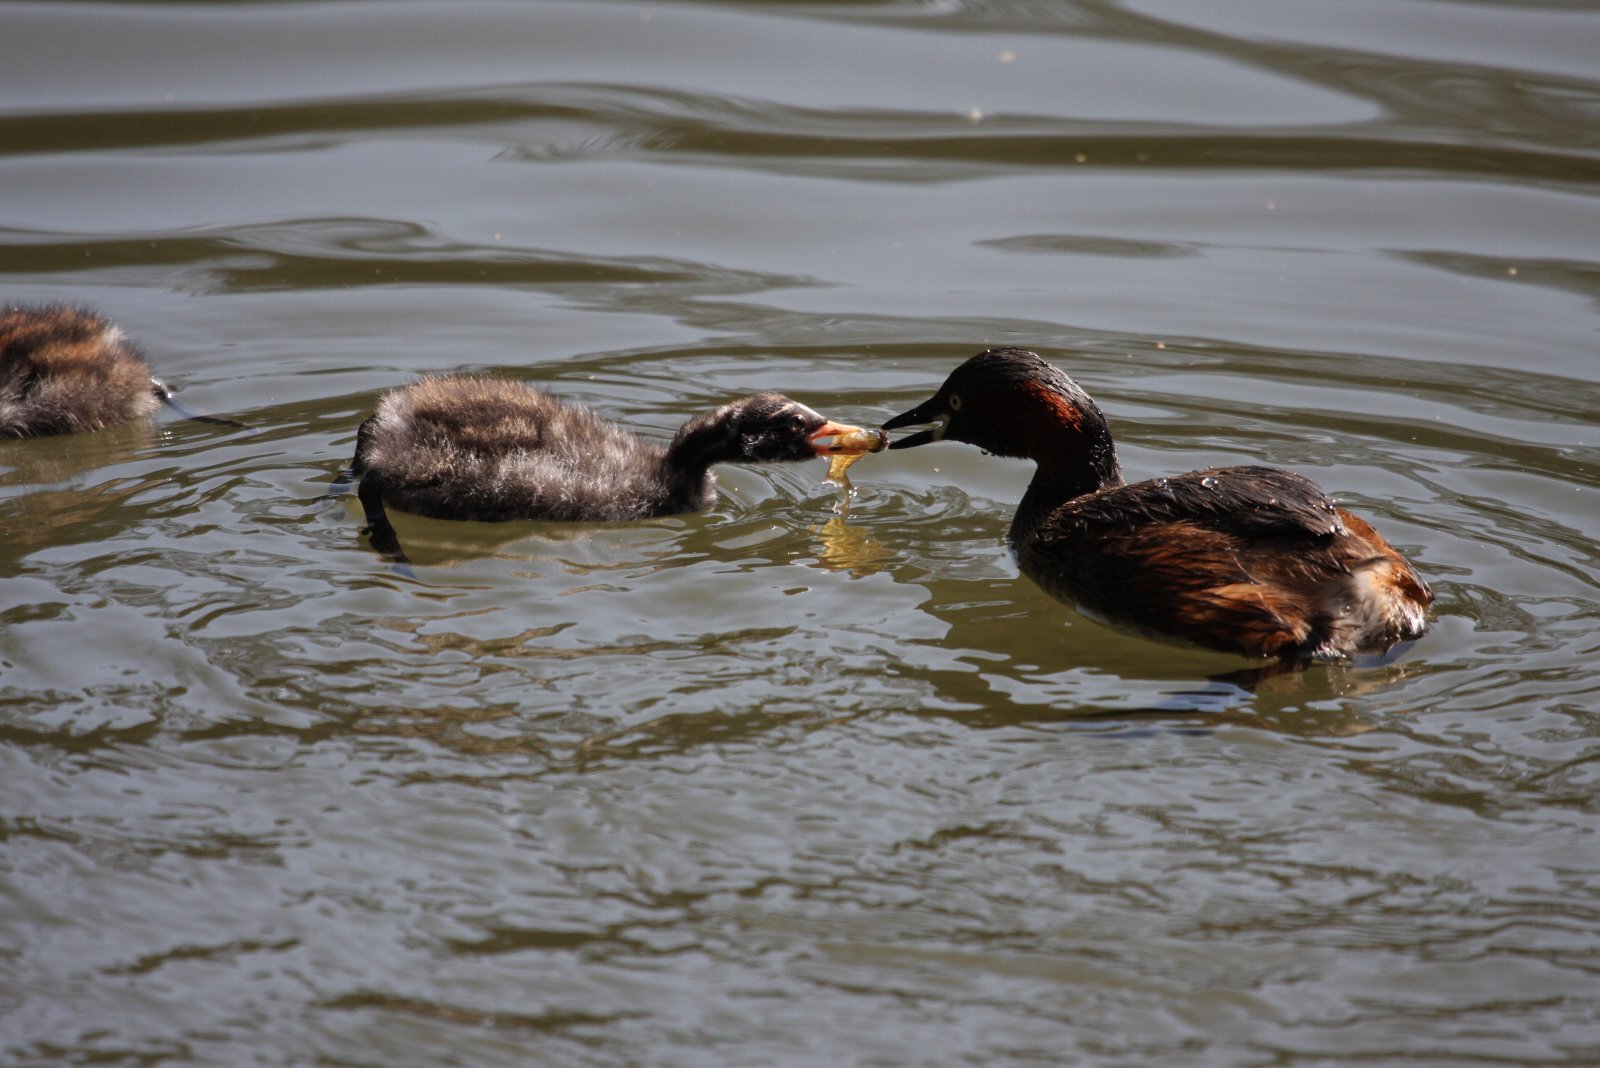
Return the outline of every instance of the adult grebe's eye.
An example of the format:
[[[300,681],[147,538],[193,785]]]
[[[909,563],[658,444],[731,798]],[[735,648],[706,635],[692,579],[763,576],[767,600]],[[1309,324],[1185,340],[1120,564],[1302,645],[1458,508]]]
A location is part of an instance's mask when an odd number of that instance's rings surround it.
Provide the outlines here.
[[[959,394],[951,394],[948,399],[948,407],[953,412],[957,412],[961,410],[963,402]]]

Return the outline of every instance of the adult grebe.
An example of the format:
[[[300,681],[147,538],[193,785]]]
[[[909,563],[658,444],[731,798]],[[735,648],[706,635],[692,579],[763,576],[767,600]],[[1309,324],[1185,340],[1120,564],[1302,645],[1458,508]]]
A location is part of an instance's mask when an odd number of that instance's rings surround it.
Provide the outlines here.
[[[1387,649],[1423,634],[1433,594],[1407,561],[1365,521],[1337,507],[1313,482],[1285,470],[1251,466],[1219,468],[1125,485],[1108,426],[1099,408],[1071,378],[1031,351],[1003,347],[977,354],[955,370],[931,399],[883,424],[885,430],[932,423],[936,426],[891,443],[891,449],[912,448],[945,439],[970,443],[997,455],[1032,459],[1038,467],[1011,524],[1009,538],[1022,571],[1051,594],[1115,625],[1240,654],[1289,660],[1339,660]]]

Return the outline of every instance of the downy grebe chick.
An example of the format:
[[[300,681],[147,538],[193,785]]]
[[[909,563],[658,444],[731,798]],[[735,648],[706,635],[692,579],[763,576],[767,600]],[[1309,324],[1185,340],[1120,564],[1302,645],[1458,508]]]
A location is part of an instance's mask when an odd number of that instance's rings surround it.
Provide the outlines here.
[[[1365,521],[1339,508],[1313,482],[1285,470],[1251,466],[1218,468],[1128,485],[1123,480],[1109,428],[1099,408],[1071,378],[1030,351],[997,348],[970,358],[950,375],[933,398],[883,424],[886,430],[933,423],[934,427],[895,441],[889,448],[911,448],[946,439],[969,443],[1001,456],[1032,459],[1038,467],[1010,526],[1009,539],[1022,571],[1051,594],[1113,624],[1214,649],[1291,661],[1347,659],[1357,654],[1378,653],[1423,634],[1433,593],[1408,562]]]
[[[32,308],[12,307],[0,311],[0,438],[19,438],[97,430],[151,414],[159,407],[166,392],[134,344],[111,322],[91,312],[61,305]]]
[[[669,444],[650,442],[533,386],[497,377],[453,376],[426,379],[388,393],[359,430],[352,474],[361,479],[360,493],[371,523],[384,500],[407,512],[438,518],[496,521],[538,519],[574,521],[632,520],[705,509],[713,502],[715,481],[709,469],[716,463],[796,461],[843,452],[882,449],[886,435],[832,422],[802,404],[774,392],[750,396],[688,420]]]

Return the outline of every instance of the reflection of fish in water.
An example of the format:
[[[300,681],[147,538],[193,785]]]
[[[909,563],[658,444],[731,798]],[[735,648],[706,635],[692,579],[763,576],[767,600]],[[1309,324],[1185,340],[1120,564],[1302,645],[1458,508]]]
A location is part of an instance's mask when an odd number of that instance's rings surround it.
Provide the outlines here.
[[[0,312],[0,438],[23,438],[99,430],[152,414],[163,402],[184,418],[221,425],[243,426],[230,420],[196,416],[180,406],[164,383],[153,377],[141,352],[116,325],[96,314],[61,304],[32,308],[12,307]]]
[[[851,524],[842,516],[833,516],[814,531],[821,542],[817,563],[824,569],[832,571],[847,571],[857,579],[884,569],[885,562],[894,558],[894,552],[884,546],[865,529]]]

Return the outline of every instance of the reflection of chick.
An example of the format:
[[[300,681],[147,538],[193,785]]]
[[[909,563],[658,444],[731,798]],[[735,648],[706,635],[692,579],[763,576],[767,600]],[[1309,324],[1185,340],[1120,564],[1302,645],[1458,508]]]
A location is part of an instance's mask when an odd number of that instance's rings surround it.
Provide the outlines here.
[[[4,556],[14,553],[21,555],[40,547],[78,544],[104,537],[105,523],[118,521],[110,517],[144,486],[136,480],[123,480],[112,484],[83,486],[30,488],[14,495],[7,493],[4,505],[7,513],[4,523]],[[33,463],[24,463],[17,482],[23,484],[62,482],[79,472],[69,468],[59,477],[41,477]],[[79,467],[98,466],[103,459],[115,459],[130,452],[134,446],[123,440],[109,457],[101,457]],[[0,571],[11,561],[0,558]],[[0,486],[6,482],[6,477],[0,475]]]
[[[0,313],[0,438],[17,438],[95,430],[154,413],[167,393],[164,386],[151,376],[149,365],[118,327],[96,314],[66,306],[56,305],[37,308],[9,308]]]

